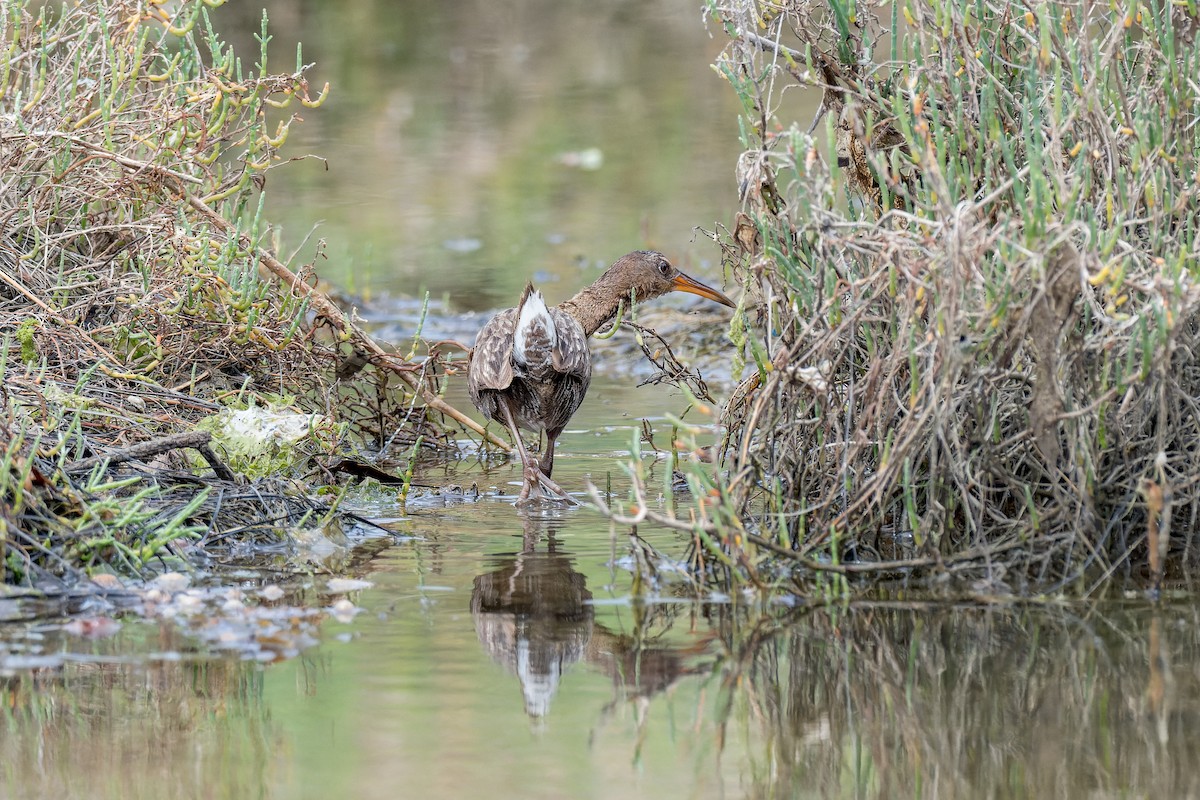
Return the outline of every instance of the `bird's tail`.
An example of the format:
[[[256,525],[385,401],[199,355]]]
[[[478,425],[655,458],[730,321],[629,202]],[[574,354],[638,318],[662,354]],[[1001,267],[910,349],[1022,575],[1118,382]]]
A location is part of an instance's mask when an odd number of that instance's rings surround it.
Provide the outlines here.
[[[518,320],[514,336],[513,357],[516,363],[530,373],[540,374],[552,368],[552,356],[557,343],[557,335],[554,322],[541,294],[530,282],[525,289],[518,307]]]

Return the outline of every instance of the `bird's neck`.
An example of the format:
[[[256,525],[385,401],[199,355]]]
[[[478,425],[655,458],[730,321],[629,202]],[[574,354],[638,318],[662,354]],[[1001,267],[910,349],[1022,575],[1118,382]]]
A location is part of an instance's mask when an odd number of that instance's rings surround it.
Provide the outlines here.
[[[590,337],[603,326],[615,318],[619,307],[623,307],[628,310],[630,299],[630,293],[628,288],[612,285],[603,276],[598,280],[557,307],[579,322],[586,336]]]

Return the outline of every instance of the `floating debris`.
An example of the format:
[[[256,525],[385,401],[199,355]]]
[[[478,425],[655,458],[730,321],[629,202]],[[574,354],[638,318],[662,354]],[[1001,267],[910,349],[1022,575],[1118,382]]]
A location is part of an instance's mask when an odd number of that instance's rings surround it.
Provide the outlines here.
[[[372,587],[373,583],[365,580],[341,578],[333,578],[328,581],[326,585],[327,591],[334,594],[342,594],[350,592],[358,591]]]
[[[442,244],[445,249],[457,253],[471,253],[480,250],[483,245],[482,241],[478,239],[469,237],[462,237],[444,240]]]
[[[73,619],[62,625],[62,630],[71,635],[92,639],[107,638],[117,633],[123,625],[110,617],[98,616],[96,617],[82,617]]]
[[[576,151],[568,151],[558,154],[557,162],[565,166],[588,171],[597,171],[603,166],[604,158],[602,150],[594,147]]]
[[[356,606],[349,600],[345,598],[340,598],[330,607],[330,611],[336,621],[343,623],[351,623],[357,615],[364,610]]]
[[[184,632],[217,651],[233,651],[246,659],[265,662],[289,658],[318,643],[320,623],[329,616],[323,610],[298,606],[273,604],[285,595],[282,587],[272,584],[251,592],[235,587],[213,588],[188,588],[170,597],[165,596],[161,588],[151,587],[144,595],[145,602],[140,611],[145,618],[171,621]],[[335,609],[329,610],[338,621],[351,622],[356,614]]]

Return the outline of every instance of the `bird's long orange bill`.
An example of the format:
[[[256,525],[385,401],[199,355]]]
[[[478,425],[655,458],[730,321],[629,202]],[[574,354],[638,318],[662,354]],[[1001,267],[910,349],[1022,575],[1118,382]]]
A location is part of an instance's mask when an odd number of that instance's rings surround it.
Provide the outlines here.
[[[736,308],[736,304],[722,293],[680,272],[672,281],[672,290],[695,294],[732,308]]]

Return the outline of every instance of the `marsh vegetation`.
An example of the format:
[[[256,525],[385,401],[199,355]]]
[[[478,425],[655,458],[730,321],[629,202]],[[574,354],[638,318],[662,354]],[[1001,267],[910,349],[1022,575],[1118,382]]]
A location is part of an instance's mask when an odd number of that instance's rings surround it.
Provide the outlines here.
[[[1196,444],[1200,435],[1198,317],[1200,115],[1197,108],[1200,22],[1194,5],[994,4],[990,3],[714,2],[711,24],[730,38],[715,66],[744,104],[743,154],[736,168],[743,208],[714,238],[745,294],[744,311],[731,330],[745,366],[745,379],[721,414],[728,431],[719,470],[693,466],[688,477],[698,501],[667,521],[696,528],[696,559],[719,580],[773,581],[783,569],[805,586],[814,574],[838,579],[854,574],[943,576],[960,590],[997,594],[1091,590],[1117,575],[1155,588],[1165,575],[1186,575],[1197,554],[1193,533],[1200,507]],[[797,119],[790,97],[799,91],[821,94],[816,119]]]

